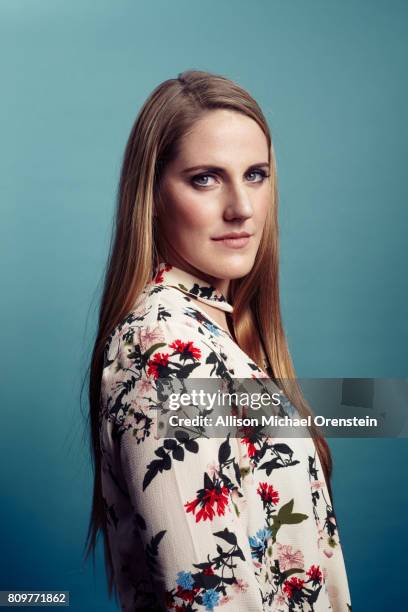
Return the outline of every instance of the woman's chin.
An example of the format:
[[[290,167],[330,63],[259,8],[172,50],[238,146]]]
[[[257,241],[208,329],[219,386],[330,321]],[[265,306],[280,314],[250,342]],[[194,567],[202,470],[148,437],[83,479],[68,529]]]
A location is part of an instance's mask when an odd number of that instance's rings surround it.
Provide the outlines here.
[[[232,280],[243,277],[249,273],[254,265],[255,257],[237,253],[235,254],[230,254],[223,257],[218,257],[217,260],[212,263],[211,268],[211,272],[208,271],[213,277]],[[207,259],[206,264],[207,271],[210,263],[210,262]]]

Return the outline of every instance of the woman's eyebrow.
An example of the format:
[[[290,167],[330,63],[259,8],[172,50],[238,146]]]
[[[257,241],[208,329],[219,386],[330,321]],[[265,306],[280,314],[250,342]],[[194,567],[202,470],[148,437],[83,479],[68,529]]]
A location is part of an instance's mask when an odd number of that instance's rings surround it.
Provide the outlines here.
[[[218,166],[214,166],[210,164],[202,164],[195,166],[186,168],[182,170],[182,174],[198,170],[203,170],[224,173],[226,169]],[[247,169],[247,171],[257,168],[262,167],[269,167],[269,162],[261,162],[250,165]]]

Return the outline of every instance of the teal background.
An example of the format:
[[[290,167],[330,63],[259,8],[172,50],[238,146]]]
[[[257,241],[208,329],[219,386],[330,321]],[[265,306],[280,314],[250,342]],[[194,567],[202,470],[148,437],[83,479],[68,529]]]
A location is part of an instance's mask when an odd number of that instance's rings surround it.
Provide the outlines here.
[[[83,566],[81,556],[90,509],[92,481],[79,393],[92,345],[101,276],[107,253],[121,157],[130,128],[143,101],[156,85],[190,67],[216,72],[238,81],[256,97],[270,123],[277,157],[280,195],[282,312],[291,351],[299,377],[407,377],[407,147],[407,3],[403,1],[187,1],[3,0],[0,7],[1,108],[1,222],[2,314],[0,466],[2,499],[0,507],[1,543],[0,589],[69,589],[72,610],[116,611],[116,605],[108,600],[100,547],[94,575],[91,562]],[[353,610],[401,609],[406,589],[401,577],[406,569],[407,440],[330,440],[335,463],[334,494],[352,596]]]

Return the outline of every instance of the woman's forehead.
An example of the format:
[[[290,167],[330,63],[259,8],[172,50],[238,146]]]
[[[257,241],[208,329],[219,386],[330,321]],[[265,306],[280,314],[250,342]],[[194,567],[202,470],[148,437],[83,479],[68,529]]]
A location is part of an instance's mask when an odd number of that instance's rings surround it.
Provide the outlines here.
[[[268,159],[268,145],[266,136],[258,124],[252,119],[238,112],[218,110],[207,114],[198,120],[185,136],[179,142],[177,163],[183,165],[188,164],[192,166],[196,164],[209,165],[226,165],[229,160],[241,158],[249,163],[259,163]]]

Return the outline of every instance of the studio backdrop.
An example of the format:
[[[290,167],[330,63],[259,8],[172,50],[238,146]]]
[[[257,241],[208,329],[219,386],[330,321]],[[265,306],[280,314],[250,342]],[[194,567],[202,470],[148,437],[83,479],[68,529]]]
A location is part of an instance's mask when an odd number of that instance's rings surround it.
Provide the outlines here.
[[[2,299],[0,471],[2,479],[0,591],[68,591],[72,610],[107,612],[119,609],[108,597],[101,544],[94,564],[82,560],[91,504],[92,480],[87,424],[86,370],[95,333],[102,278],[108,252],[122,155],[132,123],[146,97],[159,83],[190,68],[227,76],[247,89],[260,103],[270,127],[277,161],[280,235],[280,286],[284,325],[298,377],[311,379],[407,379],[408,334],[407,229],[407,97],[408,5],[402,0],[324,0],[191,1],[3,0],[0,7],[0,43],[2,63],[1,126],[1,237]],[[333,491],[354,610],[377,612],[404,608],[406,556],[407,438],[394,432],[387,437],[329,437],[334,462]],[[351,387],[340,392],[353,395]]]

